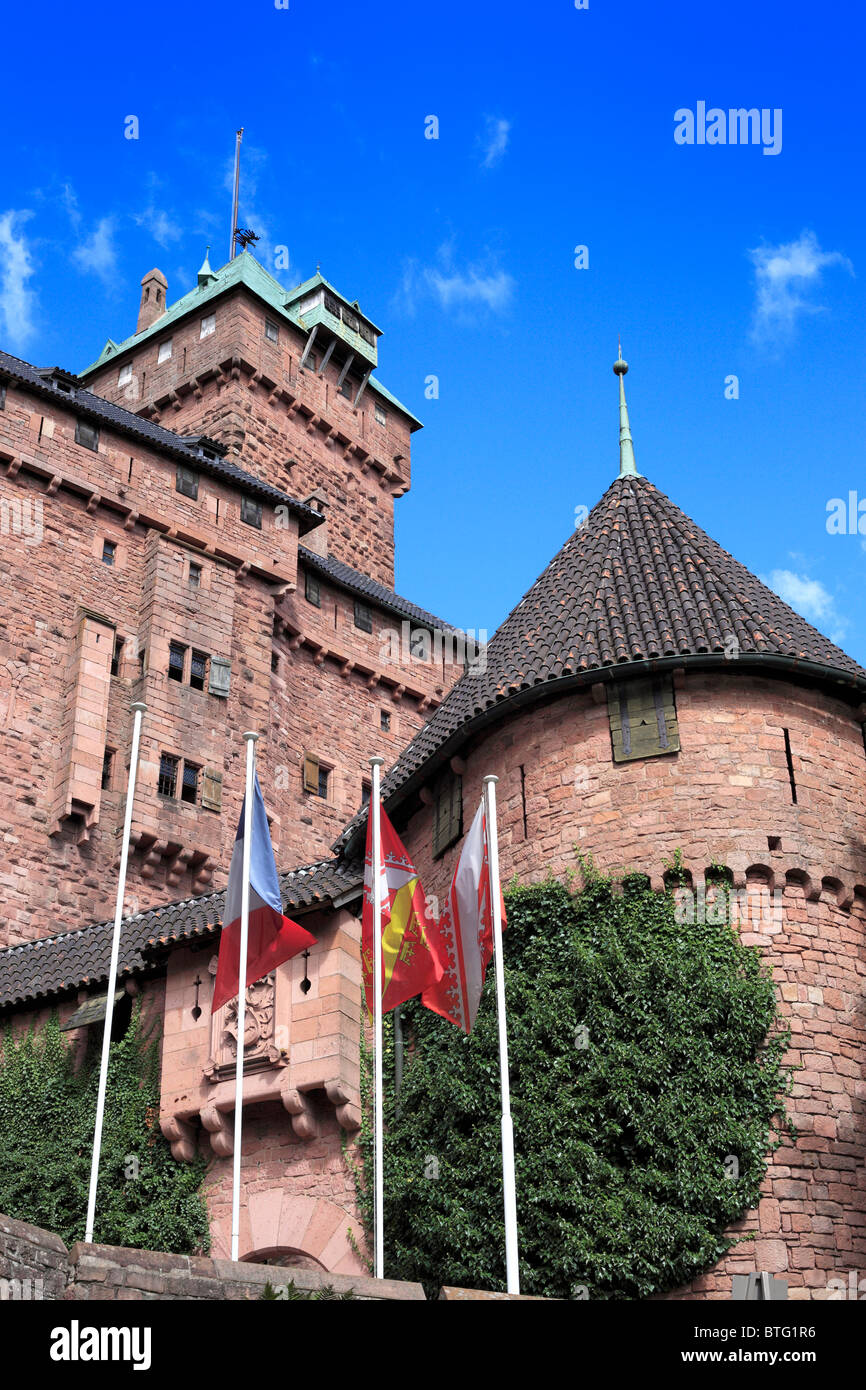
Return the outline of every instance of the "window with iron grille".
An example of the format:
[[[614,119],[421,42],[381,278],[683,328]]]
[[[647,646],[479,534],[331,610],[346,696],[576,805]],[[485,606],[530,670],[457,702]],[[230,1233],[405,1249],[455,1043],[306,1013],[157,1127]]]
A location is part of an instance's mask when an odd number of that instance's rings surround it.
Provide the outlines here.
[[[199,475],[196,471],[179,464],[176,471],[176,490],[183,495],[196,501],[198,495]]]
[[[181,800],[190,804],[197,804],[198,797],[199,767],[185,761],[183,768],[181,790]]]
[[[368,605],[355,600],[354,607],[354,625],[361,630],[372,634],[373,627],[372,618],[372,611]]]
[[[161,754],[157,793],[164,797],[174,798],[176,794],[179,759],[173,755]]]
[[[172,358],[173,340],[169,339],[161,343],[158,348],[158,365]]]
[[[262,506],[261,502],[247,496],[243,495],[241,499],[241,520],[248,525],[261,529],[262,525]]]
[[[99,429],[89,422],[82,420],[76,421],[75,438],[75,442],[80,445],[94,451],[98,451],[99,439]]]
[[[340,386],[340,394],[344,397],[351,399],[356,389],[356,384],[347,375]]]
[[[384,409],[377,403],[374,408],[374,414],[376,422],[381,426],[387,425],[387,415]]]
[[[200,588],[202,566],[191,562],[189,567],[188,584],[190,588]]]
[[[116,543],[108,540],[104,540],[102,554],[102,562],[108,566],[114,566],[116,554]]]
[[[183,681],[186,647],[176,643],[170,643],[169,651],[168,679],[180,682]]]
[[[208,657],[205,653],[194,649],[191,655],[190,678],[189,683],[192,688],[199,690],[204,690],[206,682]]]
[[[384,732],[389,732],[391,727],[391,712],[383,709],[380,712],[380,729]]]
[[[305,596],[306,600],[315,606],[321,607],[321,591],[319,578],[307,571],[305,577]]]
[[[266,318],[264,333],[266,339],[276,344],[279,339],[279,329],[277,324],[271,320]]]

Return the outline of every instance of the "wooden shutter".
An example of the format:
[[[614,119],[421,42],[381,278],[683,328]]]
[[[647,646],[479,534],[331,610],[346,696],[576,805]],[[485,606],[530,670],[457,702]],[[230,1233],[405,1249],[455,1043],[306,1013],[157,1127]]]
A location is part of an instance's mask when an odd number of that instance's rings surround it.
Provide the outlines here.
[[[209,768],[203,769],[201,796],[201,804],[204,808],[217,811],[221,810],[221,800],[223,775],[221,771]]]
[[[216,656],[211,656],[208,692],[224,699],[228,697],[230,688],[230,679],[231,663],[229,659]]]
[[[462,835],[462,777],[449,772],[438,785],[434,800],[433,845],[434,857],[438,857]]]
[[[613,686],[608,690],[608,706],[614,761],[619,762],[635,760],[677,752],[680,748],[677,718],[671,677],[667,676],[651,680],[640,680]]]
[[[319,787],[319,764],[318,759],[311,755],[305,755],[303,766],[303,782],[304,790],[318,795]]]

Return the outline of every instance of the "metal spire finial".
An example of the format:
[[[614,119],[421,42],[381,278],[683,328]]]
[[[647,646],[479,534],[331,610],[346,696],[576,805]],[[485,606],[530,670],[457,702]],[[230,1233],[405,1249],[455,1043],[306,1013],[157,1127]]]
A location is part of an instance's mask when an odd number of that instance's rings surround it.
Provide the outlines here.
[[[613,367],[614,372],[619,378],[620,440],[620,477],[629,476],[640,476],[636,467],[634,452],[624,388],[624,377],[628,370],[628,365],[622,358],[620,339],[618,358]]]

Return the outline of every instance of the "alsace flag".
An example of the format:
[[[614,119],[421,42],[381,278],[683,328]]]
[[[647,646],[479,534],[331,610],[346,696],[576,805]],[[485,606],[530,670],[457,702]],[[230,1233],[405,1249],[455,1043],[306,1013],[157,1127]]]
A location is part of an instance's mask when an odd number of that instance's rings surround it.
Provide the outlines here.
[[[438,923],[432,933],[434,946],[443,968],[442,979],[424,990],[421,1003],[470,1034],[476,1018],[487,967],[493,955],[493,927],[485,810],[482,800],[466,838],[454,873],[448,898]],[[502,923],[505,927],[505,911],[503,902]]]
[[[256,773],[253,797],[253,835],[251,849],[248,939],[246,985],[251,985],[306,948],[315,944],[315,937],[283,914],[276,867],[264,802]],[[238,994],[245,809],[245,804],[241,812],[230,868],[212,1007],[214,1011]]]
[[[384,810],[380,808],[382,968],[382,1008],[384,1014],[441,979],[441,966],[432,951],[429,939],[430,924],[433,919],[416,870]],[[372,1018],[374,1008],[374,950],[372,852],[372,815],[368,813],[362,928],[362,965],[367,1006]]]

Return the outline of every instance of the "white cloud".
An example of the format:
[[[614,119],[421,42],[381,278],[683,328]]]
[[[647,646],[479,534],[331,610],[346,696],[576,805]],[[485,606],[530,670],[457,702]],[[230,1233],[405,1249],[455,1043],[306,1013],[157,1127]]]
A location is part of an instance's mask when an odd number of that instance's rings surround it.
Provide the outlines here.
[[[435,266],[419,267],[417,262],[411,260],[404,263],[400,288],[393,300],[394,306],[411,314],[415,312],[418,300],[424,298],[434,298],[443,309],[460,313],[480,306],[495,312],[502,312],[508,307],[515,288],[515,280],[506,272],[493,266],[489,260],[455,267],[452,245],[448,242],[439,247]]]
[[[480,141],[483,152],[482,165],[486,168],[493,168],[503,157],[507,147],[511,126],[510,122],[504,119],[487,116],[485,132]]]
[[[789,243],[751,249],[748,253],[755,268],[756,296],[752,334],[753,339],[779,341],[791,338],[799,316],[822,311],[823,307],[809,297],[821,286],[823,271],[830,266],[841,266],[853,275],[853,265],[841,252],[823,252],[814,231],[804,230],[798,239]]]
[[[74,189],[71,184],[67,183],[63,185],[61,196],[64,207],[74,228],[77,230],[81,221],[81,214],[79,210],[77,196]]]
[[[848,622],[837,612],[834,598],[820,582],[789,570],[776,569],[762,580],[789,605],[829,636],[831,641],[838,643],[843,639]]]
[[[107,283],[113,281],[116,271],[117,258],[113,240],[115,227],[113,217],[107,217],[100,220],[90,237],[79,245],[72,253],[72,259],[83,271],[93,273]]]
[[[158,244],[164,248],[168,248],[172,242],[180,240],[183,234],[182,228],[175,223],[166,212],[151,205],[141,213],[133,214],[133,220],[139,227],[144,227]]]
[[[0,324],[12,346],[21,346],[35,334],[34,316],[36,305],[36,294],[26,286],[34,271],[30,251],[20,231],[20,226],[34,214],[28,210],[8,210],[0,215]]]

